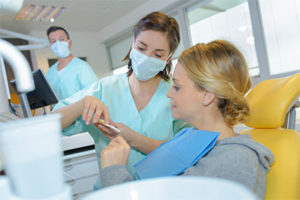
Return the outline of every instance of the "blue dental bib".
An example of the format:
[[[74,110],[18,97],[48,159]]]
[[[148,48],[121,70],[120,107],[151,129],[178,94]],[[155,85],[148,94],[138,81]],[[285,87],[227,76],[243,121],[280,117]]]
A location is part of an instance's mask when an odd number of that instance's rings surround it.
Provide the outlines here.
[[[194,128],[185,128],[173,138],[169,141],[160,145],[159,147],[149,154],[143,159],[134,165],[136,172],[136,179],[142,179],[158,177],[167,176],[174,176],[179,174],[183,172],[188,168],[192,166],[212,148],[215,144],[220,133],[208,131],[198,130]]]

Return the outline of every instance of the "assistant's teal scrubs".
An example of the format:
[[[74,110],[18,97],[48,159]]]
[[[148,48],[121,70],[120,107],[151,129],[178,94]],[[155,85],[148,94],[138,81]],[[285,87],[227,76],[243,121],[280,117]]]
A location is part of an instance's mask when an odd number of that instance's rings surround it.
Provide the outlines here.
[[[127,74],[122,74],[120,75],[107,77],[102,79],[88,87],[78,92],[72,96],[66,99],[61,101],[55,106],[54,111],[66,105],[72,104],[86,96],[93,96],[101,100],[107,107],[110,114],[110,118],[115,122],[121,122],[137,132],[154,139],[159,140],[169,140],[179,131],[188,125],[181,121],[173,119],[170,106],[170,101],[166,95],[171,85],[171,83],[161,80],[159,85],[155,93],[150,101],[142,111],[138,112],[130,90]],[[80,132],[88,131],[94,140],[97,154],[97,159],[99,160],[101,151],[110,141],[93,125],[86,126],[84,121],[80,118],[72,125],[64,130],[63,134],[68,136]],[[128,167],[130,173],[134,174],[134,169],[133,165],[146,156],[145,154],[137,150],[132,148],[129,156]],[[98,190],[99,184],[94,187]]]
[[[62,69],[59,73],[57,69],[58,63],[57,61],[53,66],[52,65],[46,74],[47,79],[54,90],[59,99],[60,100],[64,99],[72,95],[78,91],[90,85],[99,79],[97,77],[96,75],[89,64],[86,62],[82,60],[77,57],[74,57],[67,65],[67,66]]]

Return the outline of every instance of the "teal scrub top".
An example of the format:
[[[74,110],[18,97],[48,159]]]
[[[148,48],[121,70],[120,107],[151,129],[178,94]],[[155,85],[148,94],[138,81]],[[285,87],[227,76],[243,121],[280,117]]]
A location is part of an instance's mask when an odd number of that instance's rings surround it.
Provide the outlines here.
[[[49,70],[47,71],[46,75],[47,79],[54,90],[56,94],[59,99],[60,100],[64,99],[72,95],[78,91],[90,85],[96,81],[99,80],[89,64],[86,62],[82,60],[77,57],[74,57],[61,72],[58,72],[57,68],[58,64],[58,62],[51,66]]]
[[[120,75],[106,77],[96,82],[90,86],[76,93],[72,96],[59,102],[54,108],[54,111],[62,107],[73,103],[81,99],[86,96],[93,96],[101,100],[107,107],[110,114],[110,118],[115,122],[121,122],[123,123],[135,131],[148,137],[158,140],[168,140],[170,139],[183,128],[190,126],[184,122],[173,119],[170,106],[170,100],[166,95],[172,84],[161,79],[159,86],[149,102],[144,109],[138,112],[130,90],[127,74],[122,74]],[[87,126],[80,116],[70,127],[63,130],[64,135],[69,136],[81,132],[88,131],[94,140],[98,162],[99,160],[101,151],[110,142],[95,126],[91,124]],[[134,169],[133,165],[146,156],[144,153],[132,148],[131,150],[128,162],[128,169],[133,176],[134,174]],[[98,189],[100,185],[95,185],[96,189]]]

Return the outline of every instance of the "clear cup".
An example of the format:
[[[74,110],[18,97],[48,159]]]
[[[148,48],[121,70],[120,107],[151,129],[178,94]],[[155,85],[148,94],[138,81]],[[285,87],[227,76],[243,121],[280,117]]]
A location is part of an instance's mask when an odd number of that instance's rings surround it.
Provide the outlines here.
[[[61,125],[60,120],[61,116],[58,114],[52,114],[50,115],[30,118],[1,123],[0,124],[0,151],[4,164],[5,170],[12,184],[12,190],[15,195],[22,198],[46,198],[60,193],[65,189],[63,174],[63,166],[61,144]]]
[[[4,199],[7,200],[11,199],[12,194],[11,193],[10,183],[7,177],[5,176],[0,176],[0,199]]]

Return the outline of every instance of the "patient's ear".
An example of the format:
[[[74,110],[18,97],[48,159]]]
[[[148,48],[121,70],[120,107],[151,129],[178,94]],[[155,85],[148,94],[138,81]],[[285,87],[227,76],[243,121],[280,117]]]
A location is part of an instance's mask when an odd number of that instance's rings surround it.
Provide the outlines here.
[[[202,100],[202,104],[203,106],[207,106],[211,104],[213,101],[214,103],[215,98],[216,98],[215,94],[212,93],[207,91],[204,91]]]

